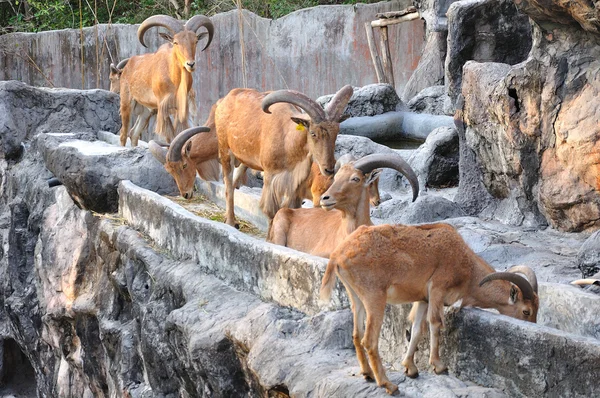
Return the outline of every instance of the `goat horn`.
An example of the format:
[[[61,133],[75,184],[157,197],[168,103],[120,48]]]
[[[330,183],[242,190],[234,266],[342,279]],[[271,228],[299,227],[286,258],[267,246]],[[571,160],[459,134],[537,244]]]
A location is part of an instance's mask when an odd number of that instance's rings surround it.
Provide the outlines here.
[[[311,118],[314,122],[319,123],[327,119],[326,114],[322,107],[315,101],[308,97],[304,94],[293,90],[279,90],[266,95],[262,102],[262,108],[264,112],[271,113],[268,108],[273,104],[281,102],[289,103],[297,106],[303,109]]]
[[[538,284],[536,275],[532,268],[529,267],[524,265],[519,265],[509,268],[508,272],[516,273],[515,272],[525,275],[531,285],[533,289],[536,294],[538,293]]]
[[[154,141],[152,140],[148,142],[148,147],[153,156],[164,165],[166,162],[167,149],[164,148]]]
[[[522,293],[524,299],[529,300],[533,300],[535,296],[535,293],[529,281],[520,275],[512,272],[495,272],[490,274],[485,277],[480,281],[479,286],[483,286],[487,282],[495,280],[505,280],[511,282],[519,287]]]
[[[203,51],[209,46],[212,40],[214,31],[214,27],[211,20],[207,17],[203,15],[195,15],[186,22],[184,26],[186,30],[187,29],[196,33],[199,28],[204,26],[207,30],[208,34],[208,40],[205,46],[202,50]]]
[[[116,68],[120,71],[125,67],[129,60],[129,58],[125,58],[117,64]]]
[[[582,286],[587,285],[599,285],[600,287],[600,280],[596,279],[581,279],[577,280],[570,282],[570,284]]]
[[[204,132],[210,132],[210,127],[201,126],[199,127],[193,127],[183,131],[175,137],[171,143],[166,157],[169,162],[177,162],[182,160],[181,150],[188,140],[195,135]]]
[[[346,85],[339,90],[333,97],[325,109],[328,120],[338,122],[342,115],[344,110],[353,94],[353,89],[351,85]]]
[[[402,173],[408,180],[411,185],[413,193],[413,201],[415,201],[419,192],[419,183],[416,174],[410,166],[401,156],[393,154],[371,154],[361,158],[354,163],[354,167],[360,170],[365,174],[372,171],[376,168],[385,167],[394,169]]]
[[[156,26],[165,28],[169,30],[172,35],[184,29],[182,22],[170,16],[166,15],[156,15],[148,18],[144,21],[142,23],[138,29],[137,36],[138,34],[138,39],[143,46],[147,47],[144,41],[144,36],[147,30],[151,28]]]

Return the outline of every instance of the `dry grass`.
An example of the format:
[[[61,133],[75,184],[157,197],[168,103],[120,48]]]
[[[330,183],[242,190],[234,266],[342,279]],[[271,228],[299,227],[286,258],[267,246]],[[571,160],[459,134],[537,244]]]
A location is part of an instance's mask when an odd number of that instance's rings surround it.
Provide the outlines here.
[[[193,198],[188,201],[180,196],[164,196],[167,198],[180,205],[194,214],[203,218],[218,222],[225,223],[225,210],[216,205],[203,195],[199,194],[196,192]],[[266,234],[249,222],[241,219],[237,216],[237,220],[240,227],[240,231],[246,234],[263,239],[266,239]]]

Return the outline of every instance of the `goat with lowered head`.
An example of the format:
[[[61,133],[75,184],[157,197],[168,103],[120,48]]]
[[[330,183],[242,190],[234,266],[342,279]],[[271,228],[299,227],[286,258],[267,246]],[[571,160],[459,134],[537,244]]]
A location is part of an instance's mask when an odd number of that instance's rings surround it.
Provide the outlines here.
[[[218,181],[220,177],[220,164],[218,160],[218,151],[214,120],[215,111],[219,101],[211,109],[208,119],[203,127],[193,127],[182,132],[176,136],[167,149],[153,141],[149,141],[149,148],[154,157],[162,163],[167,171],[174,178],[182,196],[187,199],[192,199],[195,182],[197,172],[202,179],[209,181]]]
[[[536,323],[539,303],[535,273],[528,267],[522,266],[514,267],[508,272],[497,272],[470,249],[455,229],[446,223],[414,226],[396,225],[361,226],[332,252],[321,286],[321,300],[329,300],[337,275],[344,285],[351,302],[354,319],[353,339],[362,374],[368,379],[373,379],[391,395],[399,388],[387,379],[378,350],[379,338],[385,312],[386,303],[399,304],[417,302],[411,312],[412,322],[412,336],[403,364],[409,377],[417,377],[418,370],[414,363],[414,356],[426,316],[430,329],[430,362],[438,374],[445,371],[446,367],[439,357],[439,335],[443,322],[443,306],[460,302],[461,307],[468,306],[497,309],[501,314]],[[523,273],[527,279],[518,274]]]
[[[397,154],[372,154],[341,166],[333,178],[333,182],[326,192],[321,195],[320,202],[321,208],[280,209],[274,218],[268,241],[311,254],[324,257],[329,257],[333,250],[349,235],[362,225],[371,225],[369,201],[370,197],[370,187],[378,180],[382,167],[392,168],[402,173],[408,178],[413,190],[413,202],[418,195],[419,187],[417,176],[407,163]]]
[[[222,167],[226,191],[226,223],[235,226],[233,168],[237,162],[253,169],[264,172],[264,184],[260,204],[262,210],[269,220],[269,229],[274,216],[281,207],[300,207],[302,198],[302,190],[310,173],[312,162],[316,162],[323,175],[333,175],[335,165],[334,149],[342,113],[353,92],[352,86],[346,86],[337,92],[325,110],[315,101],[303,94],[292,90],[281,90],[270,93],[263,93],[248,89],[235,89],[225,96],[217,107],[215,121],[218,140],[219,156]],[[304,110],[306,114],[300,113],[298,108]]]
[[[154,53],[132,56],[122,71],[120,79],[121,103],[120,107],[122,122],[120,137],[121,145],[126,143],[132,103],[136,102],[147,108],[157,110],[156,133],[164,137],[167,142],[171,142],[175,135],[188,127],[189,109],[188,97],[193,81],[192,73],[195,69],[196,45],[204,36],[208,35],[208,41],[203,50],[207,48],[213,38],[213,25],[208,17],[201,15],[194,16],[184,24],[180,21],[165,15],[158,15],[147,18],[138,28],[138,38],[141,44],[146,46],[144,39],[145,34],[151,27],[165,27],[170,33],[160,33],[160,36],[170,42],[164,44]],[[175,118],[175,128],[171,122],[170,115],[173,111]],[[207,32],[195,33],[202,27],[206,28]]]

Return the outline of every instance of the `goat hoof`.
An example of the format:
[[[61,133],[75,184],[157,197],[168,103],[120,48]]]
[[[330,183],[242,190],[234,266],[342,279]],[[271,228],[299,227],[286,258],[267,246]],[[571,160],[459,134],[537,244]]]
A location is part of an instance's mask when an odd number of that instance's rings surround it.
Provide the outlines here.
[[[441,366],[434,366],[434,371],[437,375],[446,374],[448,373],[448,369],[447,366],[443,365]]]
[[[412,378],[417,378],[419,374],[417,369],[410,369],[406,368],[404,372],[405,373],[407,377]]]
[[[398,386],[390,382],[386,382],[384,385],[385,388],[387,393],[390,395],[395,395],[398,390]]]
[[[240,224],[239,223],[235,223],[234,228],[235,226],[235,229],[239,230],[240,228]]]
[[[375,380],[374,375],[372,373],[366,372],[362,372],[363,377],[366,381],[371,382]]]

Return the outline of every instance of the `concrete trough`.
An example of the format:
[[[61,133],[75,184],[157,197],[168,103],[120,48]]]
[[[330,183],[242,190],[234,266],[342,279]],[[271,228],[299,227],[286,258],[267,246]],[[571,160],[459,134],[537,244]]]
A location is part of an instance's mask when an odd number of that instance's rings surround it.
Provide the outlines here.
[[[600,376],[600,341],[596,339],[598,324],[594,315],[599,304],[595,297],[564,285],[540,284],[541,302],[539,324],[527,323],[478,309],[448,310],[442,345],[442,358],[450,365],[450,370],[461,378],[484,386],[504,389],[510,396],[547,396],[576,397],[593,396]],[[152,192],[138,187],[127,181],[121,181],[119,188],[119,211],[129,224],[143,232],[178,259],[194,260],[203,271],[216,276],[237,289],[250,292],[266,300],[285,306],[289,306],[310,315],[326,310],[339,310],[348,306],[345,291],[339,284],[331,303],[324,305],[318,302],[318,291],[327,260],[267,243],[244,234],[226,225],[197,217],[180,206]],[[397,366],[406,349],[405,332],[408,328],[407,316],[411,306],[388,306],[379,349],[384,360]],[[427,343],[423,341],[417,354],[417,362],[421,371],[427,370]],[[580,307],[576,316],[568,317],[568,309],[573,309],[575,303]],[[583,302],[590,309],[581,309]]]

